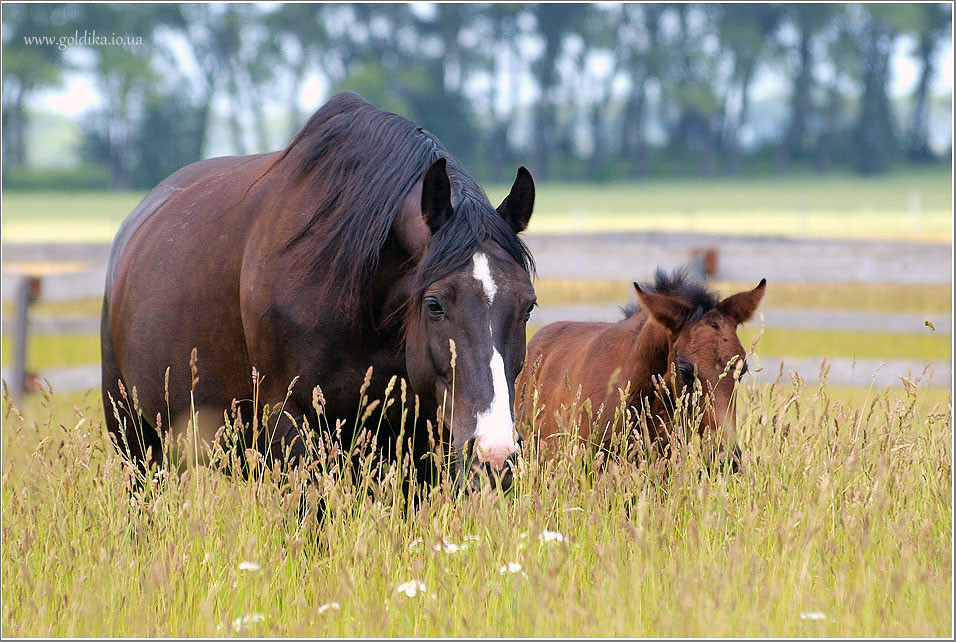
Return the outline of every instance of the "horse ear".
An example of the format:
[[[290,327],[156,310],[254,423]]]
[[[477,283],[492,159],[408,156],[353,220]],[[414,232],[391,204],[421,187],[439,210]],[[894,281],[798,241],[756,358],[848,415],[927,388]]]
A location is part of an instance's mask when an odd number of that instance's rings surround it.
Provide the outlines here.
[[[496,209],[516,234],[526,229],[531,216],[534,204],[535,192],[534,182],[530,172],[523,166],[519,166],[517,175],[509,194]]]
[[[738,293],[730,296],[721,301],[717,307],[720,312],[739,325],[748,321],[752,318],[758,307],[765,293],[766,279],[761,279],[760,283],[752,290]]]
[[[678,333],[693,312],[692,308],[680,300],[673,297],[642,290],[637,282],[633,283],[639,302],[647,311],[652,318],[675,334]]]
[[[446,167],[446,158],[442,157],[432,163],[425,173],[422,182],[422,192],[421,205],[422,215],[432,234],[436,233],[451,217],[453,210],[451,202],[451,189]]]

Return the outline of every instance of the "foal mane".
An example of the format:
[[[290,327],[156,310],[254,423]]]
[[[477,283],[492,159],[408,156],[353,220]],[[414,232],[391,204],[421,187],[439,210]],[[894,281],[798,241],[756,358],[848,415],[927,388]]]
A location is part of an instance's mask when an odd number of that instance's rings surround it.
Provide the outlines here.
[[[341,92],[319,109],[296,135],[277,162],[297,163],[292,175],[299,181],[307,181],[316,196],[314,210],[287,242],[286,249],[308,242],[305,254],[311,270],[322,273],[328,295],[338,294],[342,308],[352,319],[371,302],[368,296],[381,254],[402,201],[434,161],[445,156],[452,192],[458,196],[451,219],[431,238],[411,291],[413,300],[431,283],[462,267],[488,238],[494,240],[529,273],[535,268],[529,250],[488,201],[486,194],[432,134],[405,118],[377,108],[354,92]]]
[[[641,283],[642,289],[651,292],[680,298],[695,310],[689,321],[695,322],[704,314],[717,306],[719,300],[719,296],[703,284],[692,279],[689,274],[686,267],[679,267],[669,274],[659,267],[655,272],[654,283]],[[637,303],[630,303],[623,310],[625,318],[630,318],[640,310],[641,306]]]

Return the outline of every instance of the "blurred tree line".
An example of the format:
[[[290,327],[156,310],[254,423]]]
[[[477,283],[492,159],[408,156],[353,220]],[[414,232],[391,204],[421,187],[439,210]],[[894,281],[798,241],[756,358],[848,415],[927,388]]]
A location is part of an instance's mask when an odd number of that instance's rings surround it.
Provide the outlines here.
[[[936,55],[950,37],[951,7],[945,4],[472,4],[363,4],[3,5],[3,168],[22,166],[28,142],[26,99],[34,92],[60,84],[68,71],[88,72],[102,96],[102,106],[83,118],[83,160],[108,166],[111,188],[150,187],[173,171],[204,156],[214,115],[223,120],[234,153],[269,150],[284,142],[268,140],[267,105],[282,105],[287,138],[307,119],[298,99],[308,78],[319,75],[327,92],[352,88],[380,107],[405,115],[429,129],[481,179],[509,179],[516,163],[529,164],[538,179],[607,179],[682,174],[735,174],[769,167],[781,173],[795,167],[852,168],[861,173],[884,173],[900,160],[934,161],[928,142],[930,93]],[[786,109],[773,136],[747,145],[746,133],[754,118],[753,84],[759,74],[776,75],[789,86]],[[912,40],[920,76],[903,115],[889,98],[890,56],[898,37]],[[24,46],[24,36],[86,32],[142,36],[141,46],[90,46],[74,55],[56,46]]]

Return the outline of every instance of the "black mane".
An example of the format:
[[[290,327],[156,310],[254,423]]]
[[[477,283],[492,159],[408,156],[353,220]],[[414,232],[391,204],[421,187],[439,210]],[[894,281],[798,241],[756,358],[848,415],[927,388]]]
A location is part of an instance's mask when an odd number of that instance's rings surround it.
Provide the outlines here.
[[[716,307],[719,301],[719,296],[703,284],[692,279],[689,275],[686,267],[680,267],[669,274],[659,267],[655,272],[654,283],[641,283],[642,289],[651,292],[679,297],[695,309],[690,320],[695,321],[707,312]],[[640,305],[632,302],[623,309],[626,318],[630,318],[640,309]]]
[[[453,194],[458,196],[451,219],[431,239],[427,253],[420,265],[414,294],[423,291],[429,284],[461,267],[472,257],[479,246],[489,238],[499,244],[529,273],[535,268],[528,249],[489,202],[487,196],[456,159],[447,152],[433,135],[405,118],[376,108],[355,92],[340,92],[318,110],[291,142],[282,157],[299,163],[298,178],[309,181],[316,196],[313,213],[287,243],[287,249],[309,239],[308,259],[313,270],[322,270],[328,282],[340,286],[344,311],[352,317],[369,301],[368,292],[383,248],[403,199],[437,158],[445,157]]]

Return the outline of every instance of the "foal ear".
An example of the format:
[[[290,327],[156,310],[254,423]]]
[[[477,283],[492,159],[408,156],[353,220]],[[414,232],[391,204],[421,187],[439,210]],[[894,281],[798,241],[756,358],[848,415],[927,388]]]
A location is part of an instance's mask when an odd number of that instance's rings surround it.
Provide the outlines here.
[[[516,234],[526,229],[532,213],[535,195],[535,188],[533,179],[530,173],[524,166],[519,166],[517,175],[509,194],[496,209]]]
[[[739,325],[748,321],[752,318],[758,307],[765,293],[766,279],[761,279],[760,283],[752,290],[738,293],[730,296],[721,301],[717,307],[720,312]]]
[[[446,167],[446,158],[442,157],[434,161],[426,171],[422,180],[422,190],[421,205],[422,215],[432,234],[436,233],[452,216],[453,209],[451,201],[451,189]]]
[[[675,334],[679,332],[688,318],[692,315],[693,309],[688,305],[676,298],[652,292],[643,291],[639,284],[635,282],[633,284],[640,304],[644,307],[652,318]]]

